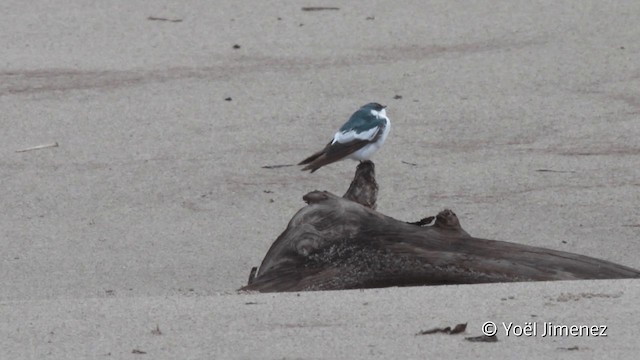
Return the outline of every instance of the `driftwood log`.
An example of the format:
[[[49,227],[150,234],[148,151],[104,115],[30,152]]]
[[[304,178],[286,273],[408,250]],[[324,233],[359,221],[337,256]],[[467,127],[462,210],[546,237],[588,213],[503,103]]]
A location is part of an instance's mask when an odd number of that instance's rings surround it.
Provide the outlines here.
[[[610,262],[576,254],[506,242],[475,238],[463,230],[455,214],[450,209],[413,223],[399,221],[375,211],[378,187],[375,181],[374,164],[368,160],[359,164],[349,190],[342,198],[330,193],[317,191],[306,194],[303,198],[308,205],[300,210],[290,221],[286,229],[276,240],[268,251],[257,273],[253,267],[248,284],[240,289],[267,292],[350,289],[426,285],[589,279],[640,278],[640,271]]]

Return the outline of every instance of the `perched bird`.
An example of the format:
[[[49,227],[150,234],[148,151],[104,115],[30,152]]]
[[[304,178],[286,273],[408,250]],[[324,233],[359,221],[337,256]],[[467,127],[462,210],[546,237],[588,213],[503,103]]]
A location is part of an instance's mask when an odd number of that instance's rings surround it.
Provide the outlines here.
[[[385,106],[375,103],[370,103],[363,106],[352,115],[349,119],[335,134],[332,140],[320,151],[312,155],[301,162],[297,165],[306,165],[302,170],[310,170],[312,174],[321,167],[328,164],[347,158],[360,161],[369,160],[374,153],[382,146],[390,130],[390,121],[386,114]]]

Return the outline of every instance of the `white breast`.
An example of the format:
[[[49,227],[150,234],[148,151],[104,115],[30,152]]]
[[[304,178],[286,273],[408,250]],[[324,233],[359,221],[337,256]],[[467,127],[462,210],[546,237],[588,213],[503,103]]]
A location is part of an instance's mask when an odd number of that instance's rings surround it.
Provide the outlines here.
[[[389,133],[390,129],[390,120],[386,116],[383,109],[378,116],[382,115],[386,121],[386,125],[380,138],[375,142],[367,145],[355,152],[348,156],[348,158],[359,161],[370,160],[374,153],[378,151],[386,139]]]

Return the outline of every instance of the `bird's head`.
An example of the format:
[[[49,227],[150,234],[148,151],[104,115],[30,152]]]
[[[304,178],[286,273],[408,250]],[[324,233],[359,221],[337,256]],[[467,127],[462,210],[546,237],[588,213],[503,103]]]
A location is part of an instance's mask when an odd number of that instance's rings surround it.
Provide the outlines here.
[[[387,106],[379,104],[379,103],[372,102],[365,105],[360,108],[361,112],[363,110],[370,113],[376,117],[377,118],[386,118],[386,108]]]

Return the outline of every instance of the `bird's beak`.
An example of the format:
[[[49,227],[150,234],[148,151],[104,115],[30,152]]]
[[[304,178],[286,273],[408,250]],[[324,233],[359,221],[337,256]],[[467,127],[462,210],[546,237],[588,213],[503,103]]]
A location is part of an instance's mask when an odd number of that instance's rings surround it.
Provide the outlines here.
[[[385,109],[388,107],[386,105],[382,105],[382,108]]]

